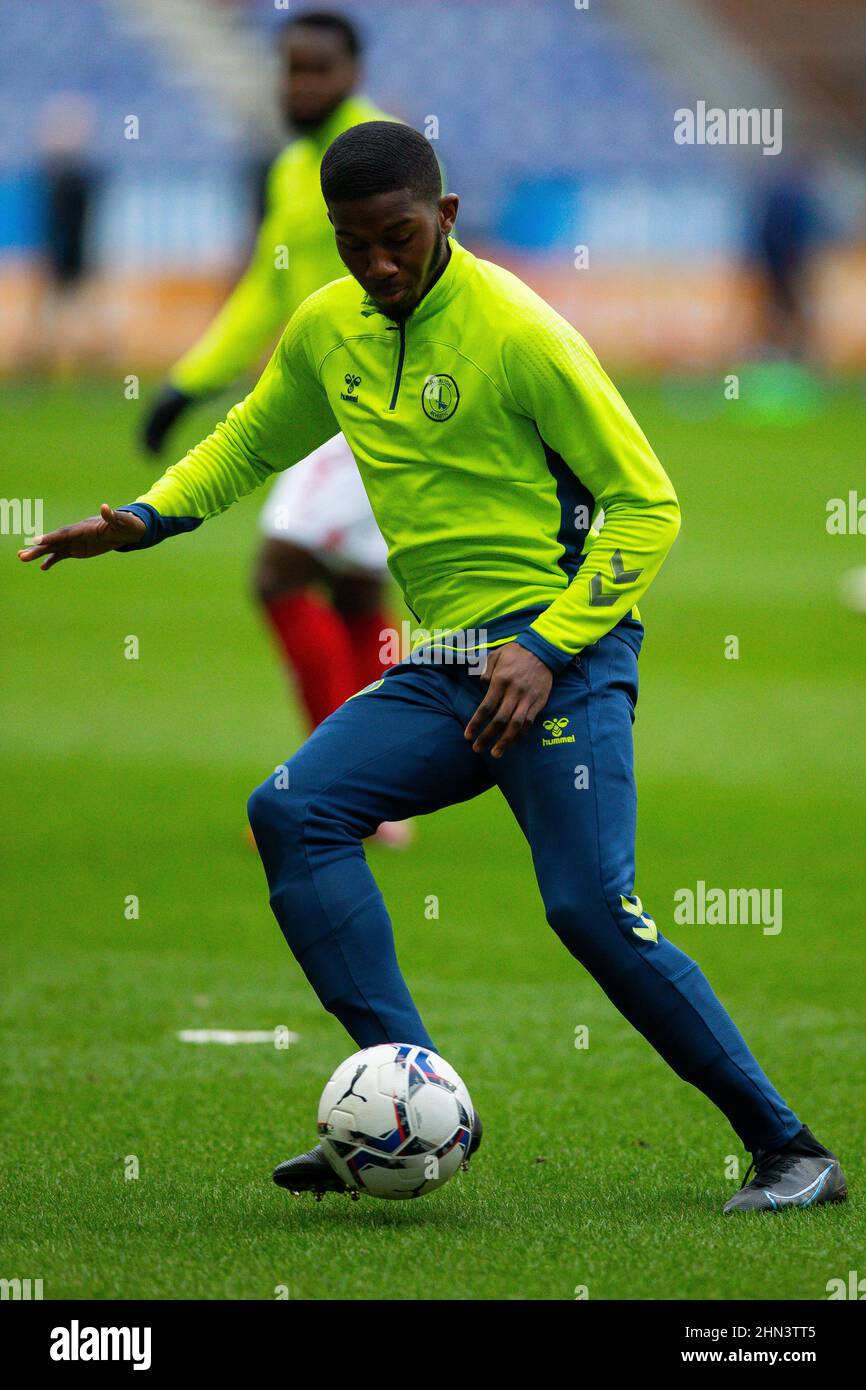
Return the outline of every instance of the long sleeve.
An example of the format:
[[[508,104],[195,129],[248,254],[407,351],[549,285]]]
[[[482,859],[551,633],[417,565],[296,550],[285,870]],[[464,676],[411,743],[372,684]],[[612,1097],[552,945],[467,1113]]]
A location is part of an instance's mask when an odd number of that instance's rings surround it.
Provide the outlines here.
[[[177,533],[190,530],[223,511],[278,471],[295,464],[340,430],[317,375],[307,336],[317,296],[312,297],[295,313],[256,387],[216,428],[213,433],[173,466],[145,493],[127,507],[146,521],[148,530],[142,541],[132,549],[144,548]]]
[[[296,305],[286,291],[285,280],[291,273],[290,268],[277,266],[277,248],[285,242],[283,217],[271,190],[266,215],[260,227],[251,261],[223,307],[197,343],[181,358],[170,374],[170,383],[193,398],[228,388],[256,364],[262,353],[270,347]]]
[[[506,346],[504,356],[508,383],[518,407],[533,420],[544,443],[560,456],[604,511],[604,524],[597,538],[587,537],[583,562],[572,582],[520,637],[520,642],[556,671],[563,668],[579,650],[598,641],[635,607],[659,570],[679,530],[679,508],[673,486],[638,425],[588,345],[577,332],[551,311],[550,315],[520,319]]]

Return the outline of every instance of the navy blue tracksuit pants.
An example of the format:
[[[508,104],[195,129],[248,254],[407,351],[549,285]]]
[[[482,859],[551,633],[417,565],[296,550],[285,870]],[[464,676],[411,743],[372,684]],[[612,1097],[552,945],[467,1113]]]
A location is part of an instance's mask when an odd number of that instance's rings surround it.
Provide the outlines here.
[[[547,708],[500,760],[474,753],[463,733],[487,686],[463,666],[402,664],[336,710],[289,761],[286,773],[272,775],[250,798],[250,820],[267,875],[271,904],[281,929],[323,1005],[339,1019],[360,1048],[387,1041],[433,1046],[398,967],[390,919],[360,843],[383,821],[404,819],[464,801],[498,784],[528,841],[548,921],[569,951],[585,966],[614,1004],[680,1076],[700,1089],[724,1112],[747,1149],[776,1148],[797,1133],[801,1123],[770,1083],[695,962],[662,936],[634,893],[636,810],[631,728],[637,696],[637,654],[628,641],[614,630],[555,677]]]

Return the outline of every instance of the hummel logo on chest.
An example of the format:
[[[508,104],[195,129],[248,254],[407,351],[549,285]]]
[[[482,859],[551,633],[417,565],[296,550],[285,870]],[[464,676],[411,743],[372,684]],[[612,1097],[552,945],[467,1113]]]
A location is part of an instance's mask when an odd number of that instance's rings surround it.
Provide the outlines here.
[[[347,390],[341,393],[341,400],[353,403],[358,403],[359,399],[354,393],[355,389],[361,384],[361,377],[348,372],[344,378]]]

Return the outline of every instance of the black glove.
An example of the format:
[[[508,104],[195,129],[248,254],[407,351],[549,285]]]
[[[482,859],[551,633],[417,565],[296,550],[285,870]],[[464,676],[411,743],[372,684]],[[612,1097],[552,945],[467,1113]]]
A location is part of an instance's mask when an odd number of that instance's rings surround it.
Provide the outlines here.
[[[141,442],[144,448],[151,453],[158,454],[161,450],[168,433],[180,416],[193,403],[193,398],[171,385],[165,385],[147,414],[141,434]]]

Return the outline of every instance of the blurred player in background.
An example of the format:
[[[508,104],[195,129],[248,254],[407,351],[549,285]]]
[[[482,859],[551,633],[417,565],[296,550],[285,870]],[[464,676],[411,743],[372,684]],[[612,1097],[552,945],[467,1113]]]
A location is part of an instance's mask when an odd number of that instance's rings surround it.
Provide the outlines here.
[[[70,378],[81,363],[99,356],[103,326],[94,297],[92,274],[93,249],[89,233],[93,209],[100,183],[90,152],[96,119],[92,101],[84,92],[68,91],[55,94],[46,101],[40,113],[38,129],[38,174],[43,234],[44,296],[33,319],[32,366],[45,369],[60,377]]]
[[[822,406],[823,392],[819,375],[815,372],[817,343],[811,302],[817,250],[831,232],[824,216],[806,155],[794,155],[780,168],[764,173],[748,208],[749,264],[757,277],[759,313],[757,323],[759,338],[755,358],[746,365],[748,410],[760,423],[785,422],[813,415]]]
[[[286,122],[297,136],[276,159],[268,175],[265,212],[250,265],[219,314],[196,345],[178,362],[144,422],[145,448],[158,454],[175,422],[189,406],[233,385],[274,343],[299,303],[327,282],[345,275],[321,194],[319,170],[322,155],[337,134],[361,122],[388,117],[356,92],[360,78],[360,39],[353,25],[336,13],[310,10],[288,20],[280,32],[280,102]],[[380,631],[390,623],[384,608],[387,550],[374,519],[352,453],[341,433],[277,480],[260,517],[264,536],[255,565],[254,588],[275,632],[313,728],[362,687],[382,674]],[[404,840],[407,827],[383,827],[379,838],[394,843]],[[346,382],[347,395],[356,390],[356,383]]]
[[[764,338],[766,350],[775,356],[795,361],[810,357],[809,292],[810,275],[821,224],[821,218],[805,164],[801,161],[789,166],[784,172],[767,181],[760,193],[755,218],[755,249],[764,289]]]

